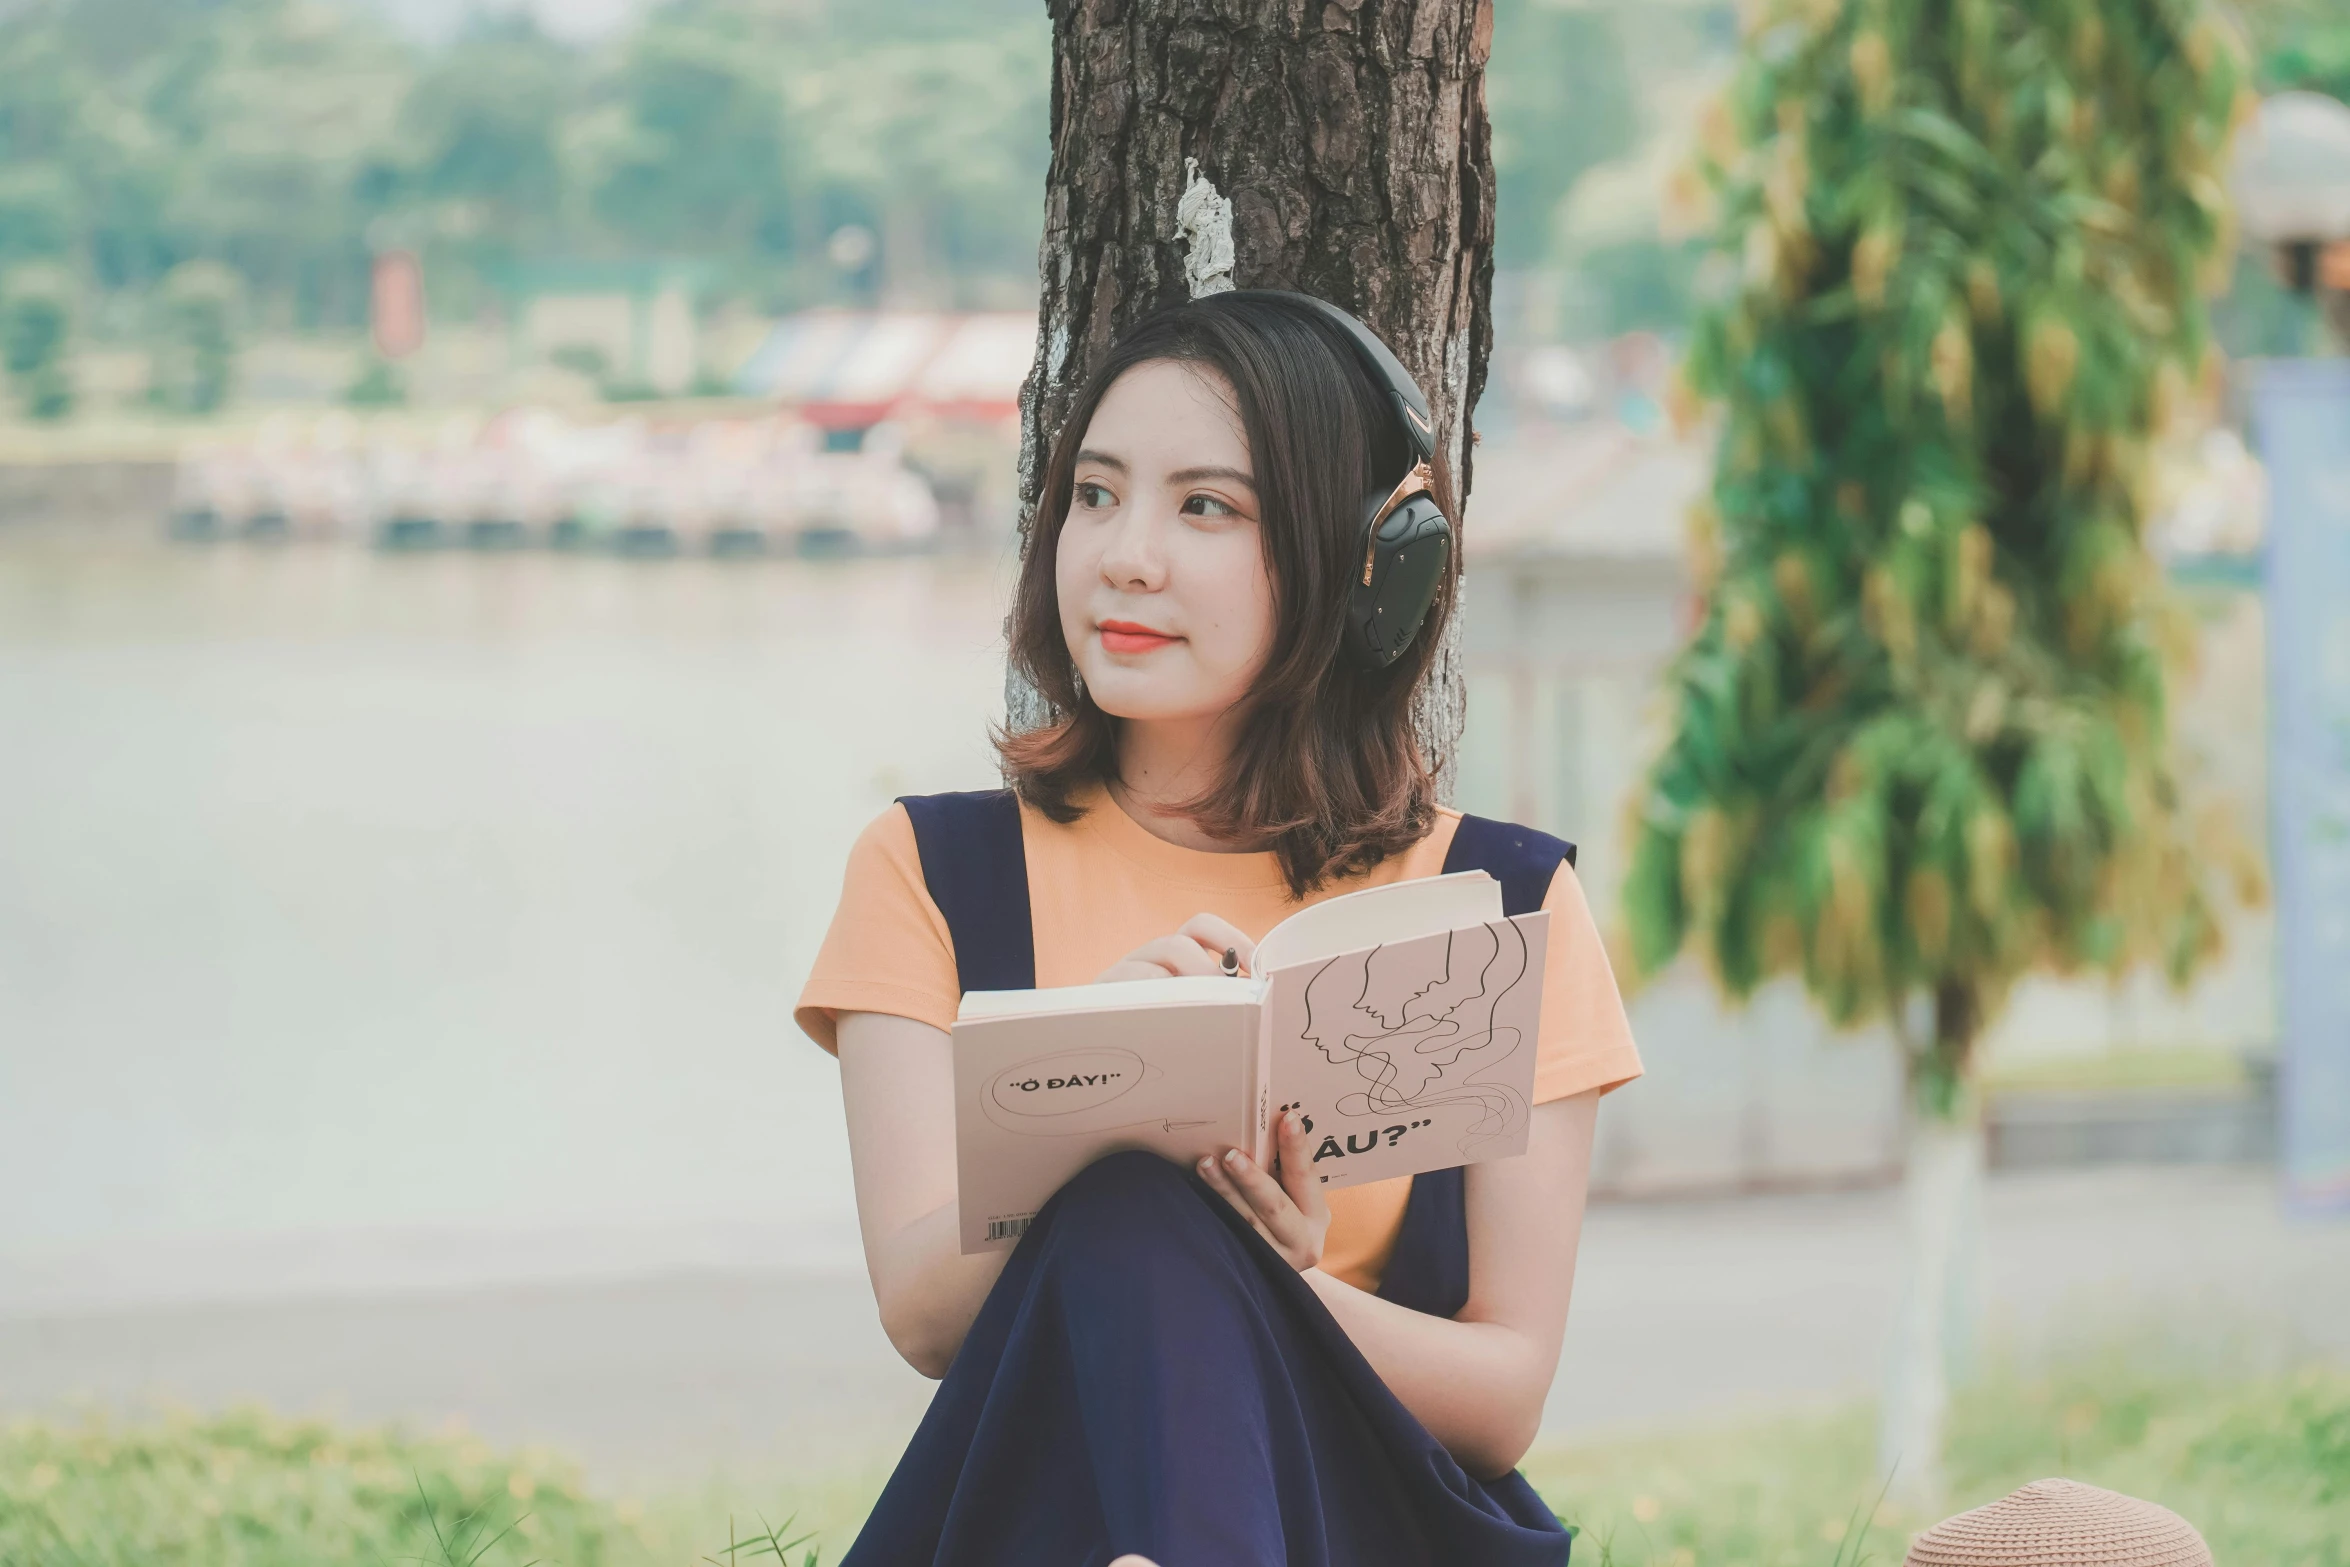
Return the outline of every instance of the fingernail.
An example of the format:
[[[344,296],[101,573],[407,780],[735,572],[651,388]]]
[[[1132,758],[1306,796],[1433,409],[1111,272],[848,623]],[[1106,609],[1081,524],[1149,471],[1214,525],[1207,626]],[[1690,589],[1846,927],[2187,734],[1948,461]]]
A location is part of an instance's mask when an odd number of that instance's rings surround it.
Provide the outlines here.
[[[1246,1162],[1245,1157],[1240,1150],[1235,1149],[1228,1152],[1226,1156],[1227,1162],[1234,1167],[1242,1167]]]
[[[1203,1174],[1210,1172],[1214,1169],[1214,1160],[1211,1156],[1202,1158],[1199,1162],[1199,1168]]]

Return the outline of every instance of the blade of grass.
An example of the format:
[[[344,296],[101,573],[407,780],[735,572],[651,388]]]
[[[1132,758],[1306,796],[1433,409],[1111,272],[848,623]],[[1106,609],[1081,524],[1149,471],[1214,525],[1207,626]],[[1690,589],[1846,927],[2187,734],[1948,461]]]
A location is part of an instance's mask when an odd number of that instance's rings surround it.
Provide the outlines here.
[[[1856,1553],[1849,1567],[1863,1567],[1866,1558],[1859,1553],[1865,1546],[1868,1534],[1873,1528],[1898,1467],[1897,1463],[1889,1468],[1875,1500],[1870,1505],[1866,1522],[1862,1523],[1858,1542],[1853,1541],[1852,1523],[1859,1518],[1859,1506],[1855,1504],[1854,1514],[1847,1522],[1844,1539],[1840,1540],[1833,1567],[1848,1567],[1843,1558],[1847,1544],[1854,1544]]]
[[[780,1540],[781,1530],[769,1524],[762,1513],[760,1519],[764,1532],[761,1548],[774,1555],[779,1564],[787,1564],[785,1552],[815,1537],[814,1531],[804,1533],[788,1541]],[[783,1529],[789,1529],[797,1518],[796,1514],[787,1516]]]

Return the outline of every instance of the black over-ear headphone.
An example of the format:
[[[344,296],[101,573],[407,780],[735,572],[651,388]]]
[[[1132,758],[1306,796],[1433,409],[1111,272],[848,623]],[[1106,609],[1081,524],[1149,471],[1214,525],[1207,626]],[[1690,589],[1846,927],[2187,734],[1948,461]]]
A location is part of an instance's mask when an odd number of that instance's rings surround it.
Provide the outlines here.
[[[1327,301],[1298,292],[1252,289],[1244,293],[1306,306],[1343,331],[1374,378],[1389,393],[1414,457],[1413,465],[1393,491],[1375,491],[1365,500],[1356,554],[1361,566],[1351,572],[1345,635],[1346,652],[1361,668],[1387,668],[1411,646],[1445,577],[1455,533],[1433,494],[1434,433],[1428,403],[1420,387],[1384,342],[1356,317]]]

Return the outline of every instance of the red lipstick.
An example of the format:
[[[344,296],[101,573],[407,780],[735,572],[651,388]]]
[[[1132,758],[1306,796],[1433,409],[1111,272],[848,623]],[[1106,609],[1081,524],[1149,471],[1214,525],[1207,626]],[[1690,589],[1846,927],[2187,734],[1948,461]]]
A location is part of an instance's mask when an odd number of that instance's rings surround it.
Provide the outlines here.
[[[1114,654],[1139,654],[1151,652],[1172,644],[1179,639],[1140,624],[1118,620],[1104,620],[1097,627],[1104,650]]]

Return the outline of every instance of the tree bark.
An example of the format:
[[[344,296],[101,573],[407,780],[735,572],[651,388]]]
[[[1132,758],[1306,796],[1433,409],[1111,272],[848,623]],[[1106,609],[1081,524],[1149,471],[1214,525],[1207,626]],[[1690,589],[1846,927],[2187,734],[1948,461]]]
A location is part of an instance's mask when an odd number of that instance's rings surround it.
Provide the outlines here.
[[[1234,286],[1302,289],[1351,309],[1386,340],[1423,386],[1462,496],[1470,481],[1467,417],[1484,385],[1492,331],[1489,307],[1494,188],[1483,81],[1492,28],[1491,0],[1052,0],[1054,67],[1038,345],[1022,406],[1022,518],[1033,515],[1044,457],[1076,390],[1121,331],[1154,308],[1187,297],[1186,253],[1176,222],[1190,164],[1229,202]],[[1446,762],[1458,737],[1460,681],[1456,648],[1423,694],[1423,740]]]
[[[1945,1502],[1944,1438],[1953,1368],[1970,1360],[1975,1326],[1985,1133],[1973,1076],[1983,1010],[1975,991],[1952,982],[1936,989],[1934,1038],[1923,1057],[1913,1055],[1905,1190],[1907,1259],[1880,1410],[1879,1461],[1890,1501],[1914,1517],[1931,1519]]]

